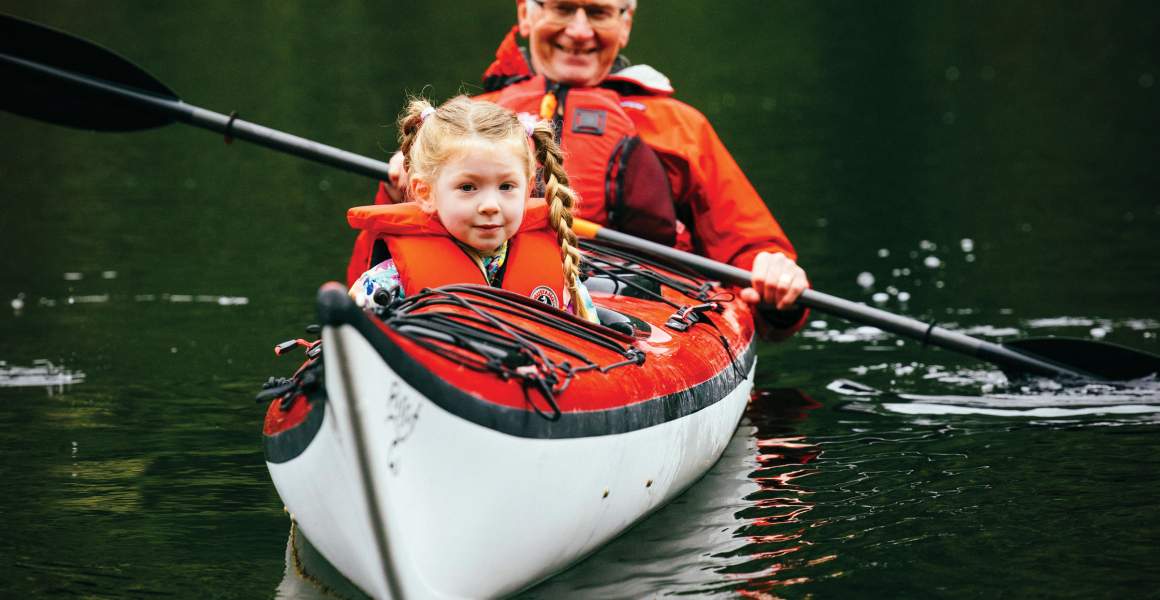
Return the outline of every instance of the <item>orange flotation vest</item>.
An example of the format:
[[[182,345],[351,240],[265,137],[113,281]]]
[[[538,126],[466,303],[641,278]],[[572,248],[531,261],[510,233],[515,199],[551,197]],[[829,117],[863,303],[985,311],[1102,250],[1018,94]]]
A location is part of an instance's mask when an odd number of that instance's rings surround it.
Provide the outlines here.
[[[348,210],[347,219],[352,227],[368,232],[375,240],[383,240],[399,272],[403,289],[410,294],[422,289],[462,283],[490,285],[477,264],[449,234],[435,215],[424,213],[415,202],[354,207]],[[561,251],[555,230],[549,226],[547,204],[541,199],[531,199],[528,204],[520,230],[509,240],[507,256],[501,270],[499,287],[526,296],[559,309],[563,308],[564,288]]]

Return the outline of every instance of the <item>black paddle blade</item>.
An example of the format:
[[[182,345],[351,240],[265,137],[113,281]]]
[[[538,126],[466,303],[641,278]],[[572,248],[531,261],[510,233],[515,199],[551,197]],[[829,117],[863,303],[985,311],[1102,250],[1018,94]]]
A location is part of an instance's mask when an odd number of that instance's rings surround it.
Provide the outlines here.
[[[1128,381],[1146,377],[1160,373],[1160,356],[1109,343],[1073,338],[1049,337],[1051,338],[1030,338],[1003,342],[1002,346],[1024,353],[1033,355],[1111,381]]]
[[[46,122],[83,129],[106,131],[131,131],[152,128],[173,123],[172,118],[158,112],[142,110],[113,96],[79,86],[65,79],[33,70],[9,59],[23,60],[173,100],[179,99],[173,92],[142,69],[109,50],[77,37],[7,15],[0,16],[0,109]]]

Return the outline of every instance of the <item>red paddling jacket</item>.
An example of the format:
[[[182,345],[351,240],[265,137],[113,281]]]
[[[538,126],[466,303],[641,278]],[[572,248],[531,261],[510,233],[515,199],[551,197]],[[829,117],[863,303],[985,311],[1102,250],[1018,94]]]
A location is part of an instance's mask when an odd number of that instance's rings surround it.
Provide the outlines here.
[[[456,243],[434,214],[425,213],[414,203],[356,206],[348,211],[348,221],[352,227],[365,231],[374,239],[383,241],[399,272],[403,289],[408,293],[451,284],[469,284],[490,285],[480,268],[463,247]],[[561,253],[556,231],[549,226],[547,204],[541,199],[533,199],[528,203],[520,230],[508,242],[507,256],[500,273],[500,287],[529,297],[559,309],[565,296]],[[363,265],[364,270],[372,265]]]

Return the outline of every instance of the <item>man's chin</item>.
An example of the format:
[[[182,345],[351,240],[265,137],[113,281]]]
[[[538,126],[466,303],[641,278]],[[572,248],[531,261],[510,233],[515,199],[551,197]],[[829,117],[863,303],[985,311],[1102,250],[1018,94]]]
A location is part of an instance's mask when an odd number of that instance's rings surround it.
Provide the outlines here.
[[[601,81],[600,74],[601,70],[596,62],[589,57],[582,59],[571,56],[557,56],[549,62],[550,67],[544,70],[544,74],[550,79],[566,85],[577,87],[596,85]]]
[[[579,87],[594,86],[600,83],[600,79],[596,74],[594,69],[586,67],[586,68],[567,67],[555,69],[556,76],[551,78],[562,84],[574,87]]]

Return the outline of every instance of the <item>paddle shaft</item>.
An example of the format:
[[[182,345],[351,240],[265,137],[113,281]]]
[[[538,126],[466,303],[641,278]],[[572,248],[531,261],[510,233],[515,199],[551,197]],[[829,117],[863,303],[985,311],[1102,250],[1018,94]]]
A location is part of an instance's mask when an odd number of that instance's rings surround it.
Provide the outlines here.
[[[253,143],[350,172],[382,180],[388,180],[388,164],[323,144],[189,104],[175,98],[168,98],[132,89],[128,87],[9,55],[0,52],[0,60],[37,73],[118,98],[146,110],[157,112],[182,122]]]
[[[1043,375],[1094,378],[1091,374],[1067,368],[1058,364],[1011,350],[998,344],[951,331],[937,326],[840,298],[811,289],[806,289],[797,301],[801,305],[856,322],[868,324],[897,335],[917,340],[927,344],[962,353],[1003,366]],[[687,265],[708,276],[726,283],[748,286],[752,280],[751,272],[730,265],[606,228],[601,227],[596,230],[595,238],[640,250]]]

